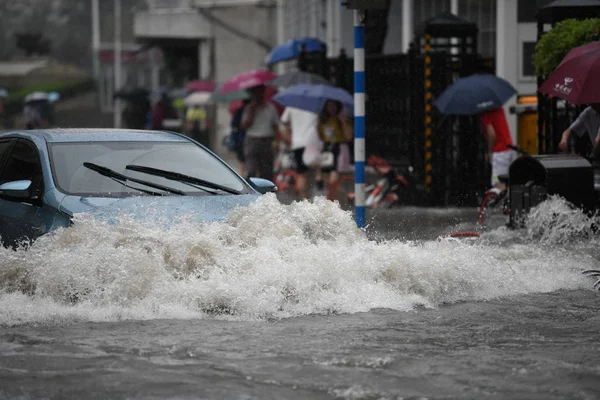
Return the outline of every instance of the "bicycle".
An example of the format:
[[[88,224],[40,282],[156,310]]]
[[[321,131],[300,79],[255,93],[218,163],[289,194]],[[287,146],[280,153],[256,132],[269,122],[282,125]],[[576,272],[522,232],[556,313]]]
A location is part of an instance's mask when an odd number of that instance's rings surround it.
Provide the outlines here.
[[[400,201],[402,194],[411,187],[413,167],[407,167],[407,177],[400,173],[384,159],[374,155],[369,157],[366,165],[365,206],[371,209],[382,208],[389,208]],[[354,204],[355,199],[354,186],[354,174],[352,173],[340,177],[330,188],[328,195],[328,199],[332,201],[339,201],[341,208],[351,208]]]
[[[495,211],[500,209],[502,215],[510,215],[510,208],[509,175],[499,175],[498,180],[506,186],[503,190],[494,187],[487,190],[479,206],[478,222],[481,226],[488,219],[491,214],[500,214],[500,212]],[[529,153],[517,146],[511,145],[506,146],[522,155],[529,155]]]

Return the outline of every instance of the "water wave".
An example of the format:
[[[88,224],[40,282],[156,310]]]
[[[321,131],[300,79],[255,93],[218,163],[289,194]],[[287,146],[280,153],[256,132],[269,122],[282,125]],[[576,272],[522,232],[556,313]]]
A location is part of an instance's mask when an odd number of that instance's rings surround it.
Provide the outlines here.
[[[597,228],[600,227],[600,219],[597,214],[589,215],[581,209],[575,207],[563,198],[558,196],[551,196],[548,200],[541,203],[530,211],[526,221],[526,230],[529,238],[545,244],[563,244],[584,239],[595,239]]]
[[[406,310],[462,301],[477,301],[513,295],[590,287],[580,271],[590,268],[590,257],[576,252],[550,251],[543,246],[527,244],[498,245],[489,240],[474,242],[451,240],[417,242],[368,240],[366,233],[357,228],[350,214],[338,208],[336,204],[320,199],[283,205],[271,194],[246,207],[235,209],[224,222],[200,222],[184,215],[169,226],[124,216],[110,224],[85,215],[79,216],[72,227],[42,238],[26,251],[0,250],[0,325],[16,325],[26,323],[62,323],[70,321],[111,321],[127,319],[186,318],[230,318],[248,320],[290,317],[318,313],[354,313],[379,308]]]

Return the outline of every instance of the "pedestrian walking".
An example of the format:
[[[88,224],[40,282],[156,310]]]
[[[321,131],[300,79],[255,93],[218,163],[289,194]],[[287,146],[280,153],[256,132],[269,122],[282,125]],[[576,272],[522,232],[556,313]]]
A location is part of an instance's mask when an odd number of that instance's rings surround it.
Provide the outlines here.
[[[185,124],[188,135],[202,144],[207,147],[209,146],[208,129],[208,122],[207,124],[208,115],[205,109],[199,105],[194,105],[187,109],[185,117]]]
[[[274,159],[273,140],[281,138],[278,127],[280,122],[275,106],[264,99],[265,86],[261,85],[250,88],[251,99],[249,103],[245,108],[242,120],[242,126],[245,131],[246,135],[244,142],[244,151],[246,171],[247,177],[256,176],[273,181],[273,167]]]
[[[246,176],[244,148],[244,143],[246,134],[244,129],[242,126],[242,120],[245,108],[249,104],[250,100],[248,99],[244,99],[241,104],[233,113],[230,124],[231,129],[228,144],[229,150],[235,153],[238,164],[238,173],[242,176]]]
[[[307,186],[308,174],[310,170],[303,160],[303,154],[310,138],[317,135],[318,114],[291,107],[286,107],[282,116],[281,120],[286,132],[290,137],[290,147],[293,152],[295,164],[295,170],[298,174],[297,187],[302,198],[308,198]]]
[[[162,93],[160,99],[154,107],[152,111],[152,124],[151,126],[153,130],[160,130],[164,129],[164,121],[167,119],[177,119],[177,114],[170,101],[166,93]]]
[[[323,107],[319,116],[318,129],[319,136],[323,143],[323,153],[328,155],[328,157],[322,157],[323,160],[329,159],[325,166],[320,167],[323,174],[323,180],[328,187],[339,179],[338,168],[338,160],[340,153],[341,145],[352,141],[352,128],[347,116],[344,112],[342,103],[338,101],[328,100]],[[317,187],[319,190],[322,185],[318,179]]]

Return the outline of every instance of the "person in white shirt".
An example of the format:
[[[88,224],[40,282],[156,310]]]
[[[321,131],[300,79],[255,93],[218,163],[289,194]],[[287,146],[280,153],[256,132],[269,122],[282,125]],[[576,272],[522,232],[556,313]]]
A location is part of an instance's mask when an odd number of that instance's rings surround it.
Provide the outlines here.
[[[301,198],[308,198],[307,185],[307,175],[309,168],[303,161],[303,154],[306,146],[311,136],[317,136],[317,132],[316,128],[318,121],[318,114],[291,107],[287,107],[282,115],[281,120],[286,129],[287,133],[291,135],[291,149],[294,153],[295,169],[298,174],[298,188]]]
[[[246,134],[244,142],[244,150],[246,171],[247,177],[257,176],[268,180],[273,181],[273,169],[274,159],[273,142],[274,138],[279,138],[279,117],[276,109],[274,105],[266,101],[264,97],[265,85],[250,88],[251,97],[251,101],[245,108],[242,120],[242,126],[245,130]]]

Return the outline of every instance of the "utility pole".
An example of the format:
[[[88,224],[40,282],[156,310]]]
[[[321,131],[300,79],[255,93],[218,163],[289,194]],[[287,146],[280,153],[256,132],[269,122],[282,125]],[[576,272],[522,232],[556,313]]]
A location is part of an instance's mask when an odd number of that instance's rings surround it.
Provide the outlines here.
[[[365,39],[365,29],[364,24],[367,17],[367,9],[385,9],[387,5],[385,0],[347,0],[344,4],[348,9],[352,9],[354,13],[354,149],[355,171],[355,219],[356,223],[359,228],[364,228],[366,224],[366,211],[365,202],[366,198],[365,187],[366,130],[365,119],[365,53],[364,49]]]
[[[99,60],[100,40],[99,5],[99,0],[91,0],[92,16],[92,40],[93,62],[93,72],[94,78],[98,82],[99,74]]]
[[[121,89],[121,52],[121,0],[114,0],[114,52],[113,50],[114,58],[114,80],[115,92]],[[114,128],[121,128],[121,100],[115,97],[114,104]]]

